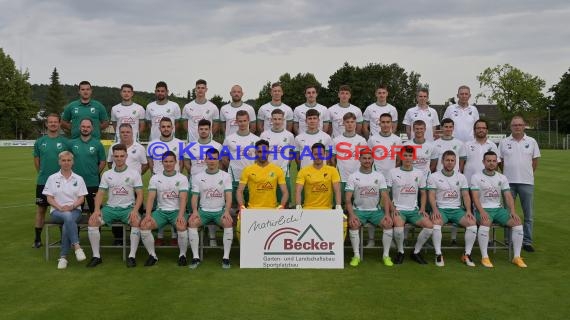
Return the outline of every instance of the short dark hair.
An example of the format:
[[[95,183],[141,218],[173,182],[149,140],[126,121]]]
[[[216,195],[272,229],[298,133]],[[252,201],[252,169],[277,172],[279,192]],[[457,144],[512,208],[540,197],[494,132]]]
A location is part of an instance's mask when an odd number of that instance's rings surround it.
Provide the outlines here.
[[[451,150],[446,150],[442,155],[441,159],[442,161],[444,160],[446,156],[450,156],[450,155],[456,158],[457,157],[455,153]]]
[[[382,114],[381,114],[379,118],[388,117],[392,120],[392,115],[389,113],[384,113]]]
[[[409,153],[414,154],[415,152],[415,148],[408,146],[404,146],[402,149],[402,154],[405,153]]]
[[[339,92],[344,91],[349,91],[347,92],[352,93],[351,87],[348,85],[341,85],[339,88]]]
[[[413,126],[422,126],[426,127],[426,125],[425,121],[424,121],[420,119],[421,120],[417,120],[413,122]]]
[[[249,119],[249,113],[245,110],[239,110],[236,114],[236,120],[239,117],[243,116],[247,116]]]
[[[207,148],[205,155],[207,159],[208,157],[209,159],[210,155],[217,154],[219,159],[219,154],[220,154],[219,150],[215,149],[217,148],[212,147],[208,149]]]
[[[282,86],[280,82],[276,82],[271,84],[271,89],[272,89],[276,87],[281,87],[282,89]]]
[[[125,88],[128,88],[134,91],[134,89],[132,85],[130,84],[122,84],[121,86],[121,90]]]
[[[484,123],[486,126],[488,130],[488,122],[486,120],[482,119],[477,119],[479,120],[475,121],[473,128],[473,130],[475,130],[478,123]]]
[[[320,117],[320,114],[318,110],[314,109],[309,109],[306,113],[306,118],[308,118],[310,116],[315,116]]]
[[[119,132],[121,128],[128,128],[132,130],[132,125],[128,123],[121,123],[123,124],[119,125]]]
[[[168,90],[168,86],[167,86],[166,82],[162,81],[161,81],[157,82],[157,83],[155,87],[155,89],[162,88],[166,88],[164,89]]]
[[[444,124],[450,123],[454,125],[454,121],[452,119],[448,118],[444,118],[441,122],[441,126],[446,125]]]
[[[208,126],[210,129],[211,125],[211,122],[209,120],[205,119],[200,119],[198,123],[198,127],[204,126]]]
[[[61,115],[56,113],[51,113],[47,115],[46,119],[50,117],[55,117],[59,120],[57,121],[61,121]]]
[[[112,150],[113,152],[122,150],[123,151],[127,152],[127,148],[125,144],[119,143],[114,145],[113,144]]]
[[[285,114],[283,110],[279,109],[274,109],[271,113],[272,116],[276,114],[279,114],[284,116],[284,114]]]
[[[326,151],[326,149],[325,145],[319,142],[314,144],[311,147],[311,151],[313,151],[313,150],[321,148]]]
[[[91,85],[89,81],[84,81],[86,80],[82,81],[79,83],[79,87],[81,87],[83,85],[89,85],[90,88],[91,86]]]
[[[197,86],[202,84],[207,86],[207,81],[203,79],[198,79],[195,83],[196,87]]]
[[[421,87],[423,88],[418,89],[417,93],[420,94],[418,93],[423,92],[426,93],[429,97],[429,89],[424,87]]]
[[[307,85],[305,88],[305,92],[309,89],[314,88],[316,92],[317,91],[318,93],[318,89],[316,85],[310,84],[312,85]]]
[[[483,159],[484,159],[488,156],[493,156],[497,157],[497,154],[493,151],[488,151],[484,154]]]
[[[269,142],[267,140],[261,139],[262,140],[258,140],[255,144],[256,150],[258,146],[263,146],[261,145],[268,147],[270,146]]]
[[[388,91],[388,89],[387,85],[383,84],[381,84],[376,87],[376,91],[381,90],[379,89],[384,89],[384,90]]]
[[[169,151],[164,152],[161,157],[162,162],[163,161],[168,157],[172,156],[176,161],[176,154],[172,151],[169,150]]]
[[[347,112],[343,117],[343,121],[347,120],[352,119],[356,120],[356,116],[355,114],[351,112]]]
[[[168,117],[162,117],[159,122],[159,123],[164,122],[168,122],[172,124],[172,119]]]

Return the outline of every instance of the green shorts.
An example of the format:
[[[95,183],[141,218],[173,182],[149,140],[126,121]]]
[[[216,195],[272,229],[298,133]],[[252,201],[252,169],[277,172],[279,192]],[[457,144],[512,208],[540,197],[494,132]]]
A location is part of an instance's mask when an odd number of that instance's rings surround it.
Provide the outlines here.
[[[383,210],[379,209],[375,210],[361,210],[355,209],[354,212],[359,219],[362,225],[366,224],[368,222],[376,226],[379,225],[385,214]]]
[[[198,210],[198,211],[202,225],[206,225],[210,223],[211,222],[213,222],[221,226],[221,222],[224,211],[224,209],[223,209],[219,211],[205,211],[201,209]]]
[[[417,226],[417,222],[423,219],[425,217],[418,212],[420,211],[416,209],[414,210],[409,210],[411,211],[405,210],[400,210],[399,213],[401,218],[404,222],[405,223],[411,223]]]
[[[233,207],[237,207],[238,202],[237,201],[237,190],[239,186],[239,181],[233,181],[232,184],[232,194],[233,192],[232,201],[232,205]],[[249,200],[249,194],[248,189],[246,184],[244,191],[243,192],[244,204],[247,204]]]
[[[175,227],[178,214],[178,210],[165,211],[160,209],[158,209],[153,212],[152,211],[152,216],[155,221],[157,225],[157,228],[160,229],[166,225],[169,224]],[[187,212],[184,215],[186,222],[188,218],[188,216]]]
[[[460,208],[456,209],[448,208],[438,208],[442,218],[443,224],[445,224],[449,222],[451,222],[457,225],[460,225],[460,220],[465,216],[466,212],[466,211]]]
[[[510,215],[508,211],[504,208],[485,208],[485,210],[489,216],[489,219],[493,222],[499,223],[501,225],[506,227],[507,223],[510,219]],[[481,218],[481,217],[478,211],[475,211],[475,216],[477,220],[477,222],[480,222]]]
[[[129,224],[129,217],[133,207],[119,208],[121,207],[111,207],[106,205],[101,209],[102,215],[103,224],[110,226],[113,223],[118,221],[124,224]]]

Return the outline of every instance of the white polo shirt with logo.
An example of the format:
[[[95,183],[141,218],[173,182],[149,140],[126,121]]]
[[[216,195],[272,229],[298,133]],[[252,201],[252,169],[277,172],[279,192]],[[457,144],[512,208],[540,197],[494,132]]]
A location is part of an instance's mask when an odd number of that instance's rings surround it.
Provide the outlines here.
[[[80,196],[84,196],[88,194],[85,183],[82,177],[74,173],[72,173],[70,177],[66,179],[60,171],[49,176],[42,193],[47,196],[53,196],[55,201],[62,206],[73,204]],[[50,212],[55,210],[52,205]],[[78,206],[74,209],[81,209],[81,206]]]
[[[541,156],[538,144],[534,138],[530,137],[525,134],[520,141],[515,140],[511,135],[500,141],[499,145],[499,149],[503,162],[503,173],[507,178],[510,183],[517,183],[534,185],[534,172],[532,168],[532,160]]]
[[[470,105],[464,108],[457,104],[455,104],[447,107],[442,119],[448,118],[454,120],[454,129],[453,136],[461,141],[465,143],[474,139],[474,124],[479,118],[479,114],[477,108],[474,106]]]

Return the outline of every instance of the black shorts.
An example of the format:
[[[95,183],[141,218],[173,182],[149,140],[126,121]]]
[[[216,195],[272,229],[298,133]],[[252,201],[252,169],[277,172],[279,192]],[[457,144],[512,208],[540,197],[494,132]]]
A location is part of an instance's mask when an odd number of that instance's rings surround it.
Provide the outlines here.
[[[47,196],[43,194],[43,191],[45,187],[45,185],[36,185],[36,198],[35,203],[37,206],[44,207],[48,207],[49,205],[47,201]]]

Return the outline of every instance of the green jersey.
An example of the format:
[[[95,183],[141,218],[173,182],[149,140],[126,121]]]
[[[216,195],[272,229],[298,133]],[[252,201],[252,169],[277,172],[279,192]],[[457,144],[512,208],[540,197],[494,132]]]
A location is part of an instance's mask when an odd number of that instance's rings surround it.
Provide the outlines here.
[[[104,148],[99,139],[91,138],[84,142],[80,137],[69,141],[69,146],[70,150],[74,155],[74,159],[73,172],[81,176],[84,180],[87,187],[95,187],[99,186],[99,164],[101,161],[105,162],[106,160]]]
[[[37,185],[45,185],[49,176],[59,171],[60,169],[58,161],[59,153],[69,150],[68,141],[65,137],[59,136],[52,138],[46,135],[36,140],[34,144],[33,154],[34,158],[39,158],[39,170],[37,178]]]
[[[101,135],[100,130],[100,123],[103,122],[108,121],[108,115],[106,109],[100,102],[91,99],[88,103],[83,103],[79,100],[74,101],[66,106],[62,115],[62,120],[66,121],[71,123],[71,139],[80,138],[80,123],[82,119],[89,118],[93,120],[93,129],[92,136],[95,138],[100,139]]]

